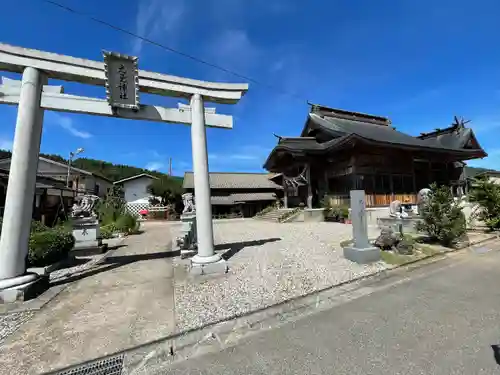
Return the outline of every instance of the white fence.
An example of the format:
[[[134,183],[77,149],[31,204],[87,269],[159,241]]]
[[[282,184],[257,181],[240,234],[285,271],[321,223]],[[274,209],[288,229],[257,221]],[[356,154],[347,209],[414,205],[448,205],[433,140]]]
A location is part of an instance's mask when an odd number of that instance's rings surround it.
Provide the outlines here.
[[[127,203],[125,207],[127,211],[128,212],[133,215],[138,216],[140,216],[139,212],[142,210],[149,210],[150,208],[150,204],[148,203],[135,203],[131,202],[133,203]]]

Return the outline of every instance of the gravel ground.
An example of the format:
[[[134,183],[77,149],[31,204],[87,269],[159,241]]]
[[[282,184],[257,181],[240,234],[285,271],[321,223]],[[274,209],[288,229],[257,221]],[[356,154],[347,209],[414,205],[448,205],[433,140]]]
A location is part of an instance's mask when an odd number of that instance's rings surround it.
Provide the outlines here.
[[[388,267],[382,262],[366,265],[359,265],[344,259],[340,245],[342,241],[352,238],[352,226],[335,223],[298,223],[282,224],[250,220],[231,223],[214,224],[215,243],[222,254],[230,249],[234,255],[228,260],[229,274],[193,279],[184,272],[188,262],[176,258],[175,300],[177,329],[181,331],[271,305],[365,275],[373,274]],[[379,231],[375,228],[369,228],[369,237],[375,237]]]

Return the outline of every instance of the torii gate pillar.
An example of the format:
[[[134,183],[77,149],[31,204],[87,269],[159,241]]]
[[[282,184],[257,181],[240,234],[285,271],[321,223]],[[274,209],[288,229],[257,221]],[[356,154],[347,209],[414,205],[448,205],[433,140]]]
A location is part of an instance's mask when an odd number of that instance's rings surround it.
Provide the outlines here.
[[[205,112],[203,98],[198,94],[194,94],[191,98],[191,109],[192,117],[191,132],[195,198],[197,236],[198,254],[192,258],[192,270],[195,273],[206,273],[214,269],[219,270],[227,271],[227,267],[220,255],[215,253],[213,239],[213,228],[208,163],[207,142],[206,137]]]
[[[19,286],[33,282],[37,279],[37,274],[30,274],[24,275],[26,257],[28,253],[28,247],[32,214],[42,130],[44,110],[40,106],[43,85],[46,83],[47,78],[43,73],[33,67],[26,67],[23,72],[21,89],[11,161],[3,220],[2,233],[0,240],[0,290],[11,289],[14,295]],[[18,296],[12,296],[15,300]]]

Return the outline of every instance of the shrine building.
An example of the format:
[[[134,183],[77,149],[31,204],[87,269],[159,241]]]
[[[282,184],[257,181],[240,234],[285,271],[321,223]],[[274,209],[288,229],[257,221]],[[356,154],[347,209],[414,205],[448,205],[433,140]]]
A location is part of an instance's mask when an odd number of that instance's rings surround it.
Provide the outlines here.
[[[415,204],[417,192],[434,182],[448,185],[456,197],[466,193],[465,161],[488,156],[477,141],[472,129],[466,127],[467,122],[455,117],[454,123],[449,127],[414,136],[398,131],[388,118],[326,107],[312,104],[300,136],[296,137],[277,136],[278,142],[265,161],[264,168],[275,174],[272,180],[283,187],[283,198],[285,207],[294,207],[302,203],[308,208],[319,207],[323,197],[328,196],[333,204],[348,205],[350,189],[365,189],[367,207],[377,207],[388,206],[393,200],[407,201]]]

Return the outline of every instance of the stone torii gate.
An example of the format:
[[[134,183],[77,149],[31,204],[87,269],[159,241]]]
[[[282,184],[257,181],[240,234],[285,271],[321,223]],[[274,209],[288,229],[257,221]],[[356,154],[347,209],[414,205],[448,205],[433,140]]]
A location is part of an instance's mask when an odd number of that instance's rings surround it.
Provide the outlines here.
[[[0,104],[18,105],[18,110],[12,156],[12,164],[9,175],[0,245],[0,291],[17,299],[17,292],[37,281],[37,275],[26,274],[25,263],[28,247],[34,193],[42,130],[44,110],[79,113],[139,120],[186,124],[191,125],[192,152],[197,215],[196,222],[198,245],[198,254],[192,258],[193,266],[203,266],[221,261],[221,257],[214,252],[206,135],[206,126],[232,129],[232,116],[217,114],[213,108],[205,110],[204,102],[236,104],[248,89],[248,85],[208,82],[138,70],[137,58],[113,53],[105,53],[105,63],[8,45],[0,43],[0,70],[22,73],[22,82],[5,78],[0,86]],[[62,86],[47,86],[49,78],[94,85],[105,86],[108,100],[64,94]],[[180,105],[178,109],[139,104],[139,92],[168,96],[190,99],[190,106]]]

